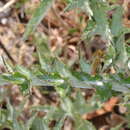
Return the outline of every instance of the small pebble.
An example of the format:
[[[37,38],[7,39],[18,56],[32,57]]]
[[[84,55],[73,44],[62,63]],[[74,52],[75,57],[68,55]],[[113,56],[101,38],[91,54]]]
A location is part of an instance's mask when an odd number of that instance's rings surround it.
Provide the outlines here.
[[[0,20],[1,24],[6,25],[8,21],[8,19],[7,18],[3,18]]]

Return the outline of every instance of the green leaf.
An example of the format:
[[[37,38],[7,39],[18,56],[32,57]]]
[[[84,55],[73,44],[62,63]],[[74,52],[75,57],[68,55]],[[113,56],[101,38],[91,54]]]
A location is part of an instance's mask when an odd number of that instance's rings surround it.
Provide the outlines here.
[[[90,19],[90,21],[89,19],[86,27],[84,31],[87,32],[92,31],[96,24],[94,20],[95,19]]]
[[[86,102],[83,96],[82,96],[80,91],[78,92],[77,93],[77,94],[73,104],[73,112],[77,112],[73,114],[79,113],[81,115],[85,113],[91,112],[95,110],[95,106],[94,106],[91,104],[87,102],[86,104]]]
[[[18,65],[16,67],[16,71],[18,72],[25,77],[27,78],[25,79],[29,79],[27,80],[31,79],[32,75],[33,75],[30,70],[22,66]]]
[[[21,83],[25,82],[25,78],[21,77],[23,76],[19,76],[16,74],[10,75],[12,74],[4,74],[3,73],[2,78],[8,82],[16,84],[23,84]]]
[[[96,130],[94,126],[93,127],[92,123],[89,122],[89,121],[81,119],[76,119],[75,124],[76,124],[75,129],[76,130]]]
[[[117,40],[116,40],[114,45],[116,53],[116,56],[114,60],[114,64],[121,70],[122,69],[126,69],[127,66],[126,65],[128,59],[126,50],[125,46],[124,35],[123,34],[119,36]]]
[[[41,118],[37,118],[39,117],[35,118],[35,119],[32,124],[31,130],[49,130],[48,125],[49,124],[45,124],[47,123]]]
[[[113,35],[113,45],[115,49],[116,53],[116,55],[113,62],[116,66],[117,68],[118,66],[118,69],[122,71],[124,69],[126,69],[127,65],[126,67],[126,63],[128,59],[126,50],[124,36],[124,32],[126,31],[123,26],[122,24],[123,16],[123,8],[121,6],[117,6],[116,9],[115,13],[113,14],[111,27],[111,31]]]
[[[29,120],[28,120],[24,126],[26,128],[23,130],[30,130],[31,126],[33,125],[33,121],[34,121],[37,115],[36,111],[34,114],[33,112],[33,116],[32,114]]]
[[[38,34],[36,35],[35,36],[36,42],[37,52],[38,54],[41,67],[44,71],[49,73],[52,72],[53,72],[52,65],[53,65],[54,57],[52,55],[48,45],[48,41],[45,36],[41,35],[42,34]]]
[[[93,11],[93,16],[95,20],[97,25],[99,25],[103,27],[103,26],[108,24],[108,19],[106,13],[106,12],[108,8],[108,6],[106,2],[97,1],[95,0],[91,0],[91,7]]]
[[[46,39],[43,37],[42,37],[37,41],[37,45],[36,45],[37,47],[39,58],[41,66],[41,67],[45,72],[50,73],[55,73],[59,74],[62,78],[68,78],[72,77],[71,78],[73,77],[70,71],[67,66],[68,65],[66,65],[58,58],[53,54],[51,52],[48,46]]]
[[[61,77],[64,78],[72,78],[73,77],[70,71],[67,66],[68,65],[66,65],[61,61],[57,58],[55,58],[53,66],[54,67],[54,71],[58,72]]]
[[[97,86],[96,89],[96,94],[100,96],[100,101],[104,101],[103,102],[108,100],[111,96],[112,98],[112,85],[111,85],[108,83],[103,86]]]
[[[21,125],[23,124],[19,122],[15,119],[13,123],[13,129],[22,130],[24,129],[24,125]]]
[[[81,9],[83,11],[87,13],[87,15],[92,16],[93,14],[93,13],[90,7],[90,3],[89,0],[76,0],[78,1],[74,0],[65,8],[65,11],[67,11],[77,8],[77,9]]]
[[[20,90],[25,94],[29,93],[30,82],[26,80],[25,82],[20,85]]]
[[[116,9],[116,10],[112,18],[111,31],[114,37],[115,36],[119,36],[122,31],[123,27],[122,26],[122,20],[123,12],[123,8],[120,6],[119,5]]]
[[[32,80],[31,84],[34,86],[55,86],[56,84],[56,86],[61,84],[64,83],[64,80],[60,78],[56,78],[52,76],[49,76],[45,75],[47,76],[41,75],[39,76],[33,76],[31,80]]]
[[[47,112],[52,110],[50,109],[55,109],[57,108],[47,105],[42,106],[44,105],[38,105],[36,106],[31,107],[31,110],[34,111],[44,111]]]
[[[61,130],[64,123],[64,119],[65,121],[66,116],[63,116],[61,120],[60,118],[60,120],[56,125],[54,128],[54,130]]]
[[[91,68],[90,64],[88,64],[82,57],[79,62],[80,62],[80,64],[82,71],[90,74],[91,72]]]
[[[90,21],[86,29],[86,33],[83,35],[86,35],[86,39],[90,39],[92,36],[97,35],[97,34],[102,36],[105,39],[109,41],[111,41],[112,37],[110,31],[108,19],[107,14],[106,16],[108,9],[108,4],[104,1],[100,0],[96,1],[98,0],[91,0],[90,4],[91,10],[92,8],[93,14],[92,19],[88,20]],[[92,30],[91,28],[92,26]]]
[[[109,75],[108,77],[104,77],[105,80],[103,81],[106,83],[110,83],[112,86],[112,90],[116,91],[117,92],[121,92],[126,93],[130,91],[130,88],[127,83],[125,83],[121,77],[119,75],[115,74],[116,75]]]
[[[6,124],[7,126],[8,122],[8,111],[4,109],[0,109],[0,126],[3,126],[1,125]]]
[[[6,85],[10,84],[9,83],[9,81],[8,81],[1,76],[0,77],[0,84],[1,86]]]
[[[34,86],[47,86],[45,87],[49,86],[52,86],[53,84],[47,80],[41,77],[39,77],[33,76],[31,79],[31,85]],[[49,80],[51,80],[50,78]]]
[[[32,17],[32,18],[27,25],[27,27],[23,37],[24,40],[26,40],[29,35],[35,30],[37,26],[45,16],[47,12],[51,7],[54,0],[42,0],[39,7],[38,7]]]

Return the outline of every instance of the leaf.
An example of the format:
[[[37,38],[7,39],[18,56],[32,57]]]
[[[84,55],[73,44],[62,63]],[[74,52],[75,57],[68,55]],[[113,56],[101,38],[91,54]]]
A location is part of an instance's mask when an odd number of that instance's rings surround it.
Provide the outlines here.
[[[45,77],[41,75],[40,77],[39,75],[39,77],[34,74],[29,70],[28,69],[21,66],[17,66],[16,69],[19,73],[26,77],[26,81],[24,82],[23,87],[25,87],[26,89],[27,81],[26,83],[27,79],[30,83],[30,86],[51,86],[55,84],[59,84],[65,81],[63,81],[63,80],[51,78],[47,79],[43,78]]]
[[[25,79],[29,79],[27,80],[31,79],[32,75],[34,75],[30,72],[31,71],[26,68],[22,66],[18,65],[16,67],[16,71],[18,72],[25,77],[27,78]]]
[[[47,41],[48,43],[48,41],[45,36],[41,35],[42,34],[38,34],[35,36],[36,42],[37,52],[38,54],[41,67],[44,71],[48,73],[53,72],[52,65],[52,64],[54,60],[54,56],[53,58],[49,47]]]
[[[7,62],[3,56],[0,56],[0,64],[4,65],[5,67],[9,73],[13,73],[13,66],[9,63]]]
[[[49,130],[48,124],[46,124],[46,122],[41,118],[37,118],[39,117],[35,118],[35,119],[32,124],[31,130]]]
[[[130,91],[130,88],[125,84],[123,84],[119,82],[113,81],[112,84],[112,90],[119,92],[126,93]]]
[[[83,38],[86,39],[87,35],[88,33],[89,35],[89,31],[90,33],[93,29],[94,27],[95,29],[96,23],[94,20],[95,19],[90,19],[90,21],[89,19],[86,27],[84,31]]]
[[[24,129],[24,125],[21,124],[23,123],[18,122],[15,118],[13,124],[13,129],[22,130]]]
[[[119,70],[124,69],[127,67],[126,64],[128,59],[126,50],[125,46],[124,35],[123,34],[120,36],[119,37],[115,43],[114,47],[115,47],[116,52],[116,56],[114,60],[115,65],[119,68],[121,69]]]
[[[123,8],[121,6],[117,6],[116,10],[112,18],[111,31],[113,35],[113,45],[115,49],[116,53],[116,55],[113,62],[114,62],[115,65],[119,68],[120,68],[121,71],[126,68],[126,63],[128,59],[126,50],[124,36],[124,32],[126,31],[123,26],[122,24],[123,18]]]
[[[20,89],[22,93],[23,91],[23,94],[25,94],[29,93],[30,82],[26,80],[25,82],[20,85]]]
[[[90,89],[93,88],[91,84],[89,83],[84,81],[80,81],[76,79],[70,79],[69,81],[72,87],[79,88],[86,88]]]
[[[75,113],[73,114],[76,114],[78,112],[81,116],[82,115],[85,113],[91,112],[95,110],[95,106],[91,105],[93,104],[87,103],[86,102],[83,96],[82,96],[80,91],[78,91],[75,99],[73,103],[73,112],[77,112]]]
[[[123,27],[122,26],[122,20],[123,12],[123,8],[120,6],[119,5],[116,9],[116,10],[112,18],[111,31],[114,37],[115,36],[119,36],[122,31]]]
[[[61,130],[64,123],[64,119],[65,121],[66,116],[63,116],[61,120],[60,118],[60,120],[56,125],[54,128],[54,130]]]
[[[80,64],[82,71],[90,74],[91,72],[91,68],[90,64],[89,64],[86,62],[85,61],[82,57],[79,62],[80,62]]]
[[[26,92],[29,87],[30,83],[24,76],[17,72],[15,72],[15,73],[11,75],[12,74],[3,74],[2,77],[8,84],[11,83],[16,84],[21,86],[20,89],[21,90],[23,91],[21,92],[25,92],[26,89]]]
[[[113,75],[109,75],[109,77],[104,77],[104,81],[106,85],[108,83],[109,85],[109,82],[112,86],[112,88],[111,89],[117,92],[121,92],[126,93],[130,91],[130,88],[127,86],[128,84],[124,82],[124,79],[121,79],[123,78],[118,75],[120,74],[117,74]]]
[[[31,107],[31,110],[36,111],[48,111],[52,109],[52,106],[47,105],[41,106],[43,105],[39,105]]]
[[[25,82],[25,78],[22,76],[15,74],[3,74],[2,77],[5,81],[16,84],[23,84],[21,83]]]
[[[80,9],[85,12],[88,14],[86,15],[92,16],[93,14],[93,13],[90,7],[90,3],[89,0],[76,0],[78,1],[74,0],[65,8],[64,12],[65,11],[68,11],[76,8],[79,9]]]
[[[36,46],[37,46],[38,53],[41,66],[41,67],[45,72],[50,73],[57,73],[62,77],[66,78],[71,77],[71,74],[67,66],[61,61],[53,54],[51,52],[49,48],[47,42],[46,44],[46,40],[42,37],[43,38],[39,39]]]
[[[62,102],[60,106],[61,108],[66,114],[67,115],[71,117],[73,117],[73,112],[74,114],[73,108],[73,104],[70,98],[68,97],[64,97],[61,99],[61,103]]]
[[[9,84],[9,81],[8,81],[1,76],[0,77],[0,86],[7,85]]]
[[[0,109],[0,129],[2,125],[5,124],[8,126],[8,111],[4,109]],[[10,125],[10,127],[11,127],[11,126]]]
[[[64,83],[64,80],[59,78],[55,78],[51,76],[47,76],[41,75],[40,76],[36,76],[38,77],[34,76],[32,77],[31,82],[32,80],[31,84],[34,86],[55,86],[56,84],[56,86],[61,84]]]
[[[29,35],[35,30],[37,26],[45,16],[47,12],[51,7],[53,3],[54,0],[42,0],[39,7],[37,8],[32,17],[32,18],[27,25],[27,27],[23,37],[24,40],[26,40]]]
[[[34,86],[47,86],[45,87],[49,86],[52,86],[51,82],[49,82],[44,79],[40,77],[33,76],[31,79],[31,85]]]
[[[67,66],[68,65],[66,65],[61,61],[57,58],[55,58],[53,66],[54,70],[54,71],[58,72],[61,77],[64,78],[71,78],[69,79],[73,78],[73,77],[70,71]]]
[[[34,114],[33,112],[33,116],[32,114],[29,120],[28,120],[24,126],[25,126],[25,129],[23,130],[30,130],[31,126],[32,126],[33,122],[35,119],[37,115],[36,111]]]
[[[94,126],[93,127],[92,123],[88,122],[90,121],[80,119],[76,119],[75,123],[76,125],[75,130],[96,130]]]
[[[112,85],[108,83],[103,86],[97,86],[96,89],[96,94],[100,96],[100,101],[104,102],[105,101],[106,101],[112,97]]]
[[[108,19],[106,13],[106,12],[108,8],[108,4],[107,6],[106,2],[97,1],[95,0],[91,0],[91,4],[90,5],[93,11],[93,16],[95,20],[97,25],[99,25],[103,27],[103,26],[108,24]]]
[[[95,0],[91,0],[90,4],[91,10],[92,8],[93,14],[92,19],[89,20],[89,24],[87,29],[86,27],[86,33],[83,35],[86,35],[86,38],[89,39],[93,36],[98,34],[99,35],[100,35],[105,39],[109,41],[111,41],[112,37],[110,31],[108,19],[107,14],[106,16],[108,9],[108,4],[104,1],[100,0],[102,1],[98,0],[99,1]],[[91,27],[93,25],[95,26],[93,26],[91,30]],[[87,31],[88,30],[90,31]]]

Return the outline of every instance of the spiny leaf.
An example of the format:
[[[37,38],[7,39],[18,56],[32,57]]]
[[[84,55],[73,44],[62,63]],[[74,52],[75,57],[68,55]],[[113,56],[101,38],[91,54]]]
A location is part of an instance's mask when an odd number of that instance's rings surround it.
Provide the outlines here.
[[[124,27],[122,25],[123,9],[121,6],[119,6],[117,7],[112,19],[111,30],[111,31],[113,35],[113,45],[115,49],[116,53],[116,56],[114,60],[114,64],[119,68],[121,69],[125,69],[127,60],[128,60],[127,54],[125,46],[124,33],[123,31],[125,31]]]
[[[112,39],[109,27],[108,16],[107,18],[108,4],[105,2],[100,0],[96,1],[98,0],[93,0],[90,2],[90,6],[93,12],[92,20],[91,18],[89,21],[89,23],[86,29],[86,39],[90,39],[93,36],[97,34],[102,36],[104,38],[108,40],[108,41],[112,41],[110,40]],[[94,24],[94,27],[91,28],[91,24],[93,26]]]
[[[125,46],[124,35],[122,34],[117,40],[115,43],[114,48],[115,46],[116,53],[115,62],[114,60],[115,64],[116,65],[121,69],[125,69],[126,68],[126,64],[128,59],[126,50]]]
[[[119,5],[116,9],[116,10],[112,18],[111,31],[114,36],[119,36],[123,29],[122,24],[123,8],[120,6]]]

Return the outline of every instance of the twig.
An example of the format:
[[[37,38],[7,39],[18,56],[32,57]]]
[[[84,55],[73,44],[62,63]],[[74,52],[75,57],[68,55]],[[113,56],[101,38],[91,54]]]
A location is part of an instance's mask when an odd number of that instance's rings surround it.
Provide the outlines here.
[[[67,28],[68,29],[69,29],[69,25],[68,27],[67,23],[63,22],[65,21],[59,16],[61,15],[58,15],[58,13],[56,9],[52,6],[51,11],[52,9],[53,14],[57,17],[57,20],[58,18],[63,27]]]
[[[10,1],[6,3],[3,7],[0,8],[0,13],[5,11],[7,9],[13,4],[17,1],[15,0],[10,0]]]
[[[10,60],[11,60],[14,65],[16,62],[10,54],[1,41],[0,42],[0,46],[6,54]]]

